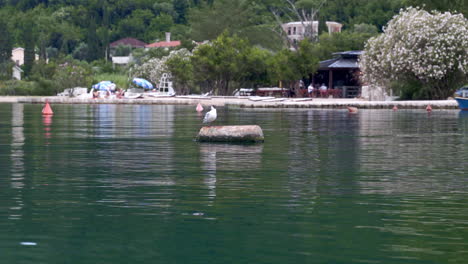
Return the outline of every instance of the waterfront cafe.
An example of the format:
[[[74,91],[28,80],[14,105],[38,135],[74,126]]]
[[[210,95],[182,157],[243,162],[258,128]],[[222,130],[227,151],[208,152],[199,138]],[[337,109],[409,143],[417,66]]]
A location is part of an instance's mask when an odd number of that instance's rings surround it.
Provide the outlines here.
[[[359,78],[360,74],[360,70],[358,64],[358,59],[362,52],[363,51],[348,51],[342,52],[334,53],[335,58],[323,61],[320,62],[319,68],[316,74],[312,76],[312,84],[314,87],[318,87],[324,84],[329,89],[327,89],[334,97],[351,98],[359,96],[361,92],[361,86]]]

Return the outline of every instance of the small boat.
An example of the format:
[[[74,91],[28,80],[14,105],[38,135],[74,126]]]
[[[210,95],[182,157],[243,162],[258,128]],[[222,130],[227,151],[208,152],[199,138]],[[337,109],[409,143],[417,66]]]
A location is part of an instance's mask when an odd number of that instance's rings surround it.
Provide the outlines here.
[[[468,112],[468,97],[455,97],[455,99],[457,102],[460,109],[461,110],[467,110]]]
[[[468,110],[468,86],[464,86],[456,91],[455,94],[455,100],[457,101],[458,105],[461,110]]]

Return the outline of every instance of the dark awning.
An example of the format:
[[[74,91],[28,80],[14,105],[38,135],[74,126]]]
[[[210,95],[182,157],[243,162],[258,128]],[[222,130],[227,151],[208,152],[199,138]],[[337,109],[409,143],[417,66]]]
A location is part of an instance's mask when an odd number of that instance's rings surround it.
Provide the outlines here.
[[[333,53],[333,54],[338,56],[338,57],[320,62],[319,65],[319,70],[340,69],[355,69],[359,68],[358,63],[358,58],[362,53],[362,51],[346,51],[348,52],[343,52]]]

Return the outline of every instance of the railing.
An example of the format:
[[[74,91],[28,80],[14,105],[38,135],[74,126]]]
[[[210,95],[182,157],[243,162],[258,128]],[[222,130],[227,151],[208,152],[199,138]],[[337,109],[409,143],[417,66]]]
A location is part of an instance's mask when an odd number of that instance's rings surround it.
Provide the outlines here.
[[[359,86],[340,86],[336,88],[342,91],[342,97],[345,98],[354,98],[360,95],[361,87]]]

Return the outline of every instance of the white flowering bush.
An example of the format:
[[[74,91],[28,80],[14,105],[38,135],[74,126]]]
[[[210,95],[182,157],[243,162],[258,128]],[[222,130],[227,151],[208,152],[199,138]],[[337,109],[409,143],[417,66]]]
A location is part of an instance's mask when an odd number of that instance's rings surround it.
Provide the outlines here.
[[[404,10],[390,20],[383,33],[376,37],[369,39],[359,62],[364,81],[371,85],[388,86],[388,82],[403,81],[417,81],[428,90],[432,98],[436,99],[445,98],[453,93],[457,86],[467,81],[468,69],[468,20],[460,14],[434,12],[430,13],[420,9],[411,7]]]
[[[171,51],[169,55],[161,58],[152,58],[140,65],[136,65],[130,70],[132,77],[143,78],[147,79],[154,84],[158,84],[163,73],[170,73],[169,69],[167,66],[167,61],[175,57],[185,57],[190,58],[191,54],[187,49],[180,49],[178,50]]]

